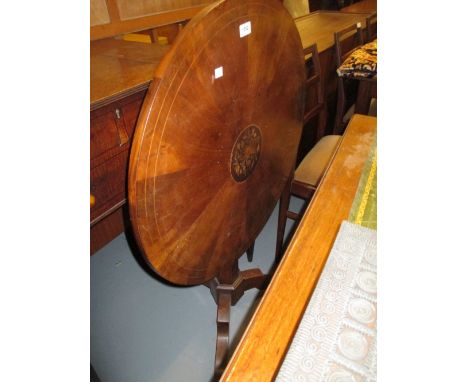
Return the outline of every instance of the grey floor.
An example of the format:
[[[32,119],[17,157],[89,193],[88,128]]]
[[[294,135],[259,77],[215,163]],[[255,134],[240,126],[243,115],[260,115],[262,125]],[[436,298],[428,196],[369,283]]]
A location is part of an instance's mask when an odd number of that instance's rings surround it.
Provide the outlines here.
[[[143,382],[176,381],[206,382],[212,380],[215,348],[216,326],[216,306],[208,288],[203,286],[189,287],[177,287],[166,283],[147,270],[140,256],[123,233],[91,257],[91,363],[101,382]],[[256,267],[267,273],[273,264],[276,235],[277,207],[256,241],[253,263],[249,263],[244,253],[240,260],[240,270]],[[257,290],[249,290],[231,310],[231,349],[237,343],[261,296]],[[302,205],[298,199],[293,199],[290,204],[297,209]],[[287,231],[293,225],[288,220]]]

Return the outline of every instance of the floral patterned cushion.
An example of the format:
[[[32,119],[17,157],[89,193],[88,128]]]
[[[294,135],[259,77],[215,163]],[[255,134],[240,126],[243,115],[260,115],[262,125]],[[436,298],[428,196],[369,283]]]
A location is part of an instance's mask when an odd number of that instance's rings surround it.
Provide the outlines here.
[[[369,43],[368,43],[357,49],[347,58],[337,70],[338,76],[348,78],[369,78],[375,76],[377,73],[377,39]]]

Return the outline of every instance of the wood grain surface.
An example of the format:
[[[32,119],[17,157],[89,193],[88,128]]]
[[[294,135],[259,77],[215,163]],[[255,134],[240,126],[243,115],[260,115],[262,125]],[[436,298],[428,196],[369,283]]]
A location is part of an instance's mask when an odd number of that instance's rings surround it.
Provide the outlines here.
[[[341,223],[348,216],[365,162],[376,136],[376,118],[362,115],[354,115],[344,135],[339,148],[300,224],[273,278],[252,318],[220,381],[253,381],[260,382],[273,380],[277,373],[312,293],[332,247]]]
[[[205,282],[232,265],[251,245],[263,227],[274,208],[294,163],[302,127],[305,71],[301,42],[292,18],[280,2],[265,0],[226,0],[210,5],[201,12],[184,28],[170,51],[159,66],[144,103],[134,137],[129,168],[129,199],[132,224],[137,239],[147,262],[161,276],[177,284],[196,284]],[[250,22],[251,34],[240,36],[240,27]]]
[[[167,46],[161,46],[157,44],[151,44],[111,39],[90,42],[90,92],[91,110],[94,110],[112,102],[148,88],[158,65],[170,48]]]

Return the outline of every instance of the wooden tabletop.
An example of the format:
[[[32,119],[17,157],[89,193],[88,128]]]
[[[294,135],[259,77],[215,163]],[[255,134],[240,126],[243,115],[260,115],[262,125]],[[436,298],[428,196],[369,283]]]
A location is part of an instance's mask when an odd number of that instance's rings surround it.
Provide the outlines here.
[[[366,17],[369,14],[359,13],[345,13],[334,11],[316,11],[305,16],[294,19],[299,32],[301,39],[304,48],[316,42],[319,53],[320,53],[334,46],[334,33],[360,21],[363,29],[365,27]]]
[[[301,222],[273,278],[253,316],[220,381],[269,381],[273,380],[281,364],[329,254],[342,221],[347,218],[357,189],[361,173],[376,135],[377,118],[361,115],[354,115],[347,128],[337,152]]]
[[[341,8],[340,12],[359,13],[373,13],[377,11],[377,0],[363,0],[343,8]]]
[[[303,124],[303,114],[297,103],[304,98],[305,69],[302,45],[293,20],[280,2],[267,0],[219,1],[201,11],[183,30],[159,68],[146,97],[134,135],[129,168],[128,195],[132,225],[144,258],[159,275],[176,284],[191,285],[204,283],[216,277],[220,283],[232,283],[235,279],[229,280],[233,267],[259,234],[275,207],[294,164]],[[232,37],[239,34],[239,25],[246,25],[254,31],[247,39]],[[265,55],[273,45],[278,48]]]
[[[154,71],[165,54],[169,50],[169,46],[163,46],[153,43],[152,44],[112,39],[91,41],[90,50],[90,91],[91,111],[104,105],[139,91],[148,87],[154,75]]]

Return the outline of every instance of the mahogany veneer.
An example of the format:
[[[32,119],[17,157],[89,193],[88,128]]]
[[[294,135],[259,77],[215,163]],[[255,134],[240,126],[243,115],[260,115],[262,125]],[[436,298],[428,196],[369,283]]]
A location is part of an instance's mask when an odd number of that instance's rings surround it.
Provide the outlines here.
[[[252,244],[266,222],[275,206],[295,161],[302,125],[305,70],[301,41],[292,19],[279,2],[232,0],[214,4],[198,14],[182,31],[173,47],[159,66],[144,103],[135,134],[129,170],[129,195],[131,219],[136,237],[147,261],[160,275],[175,283],[194,284],[206,282],[231,266]],[[251,33],[240,38],[240,25],[251,22]],[[216,79],[218,67],[224,72]]]

